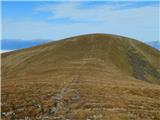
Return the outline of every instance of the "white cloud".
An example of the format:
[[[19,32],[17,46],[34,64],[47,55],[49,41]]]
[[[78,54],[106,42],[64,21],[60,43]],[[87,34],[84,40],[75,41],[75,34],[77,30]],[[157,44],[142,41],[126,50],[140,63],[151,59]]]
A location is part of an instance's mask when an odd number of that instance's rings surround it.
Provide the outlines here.
[[[116,20],[120,18],[126,19],[132,17],[134,21],[135,19],[133,18],[142,18],[147,17],[147,18],[151,17],[155,18],[157,16],[158,18],[158,7],[149,6],[145,7],[136,8],[136,7],[131,9],[115,10],[118,8],[127,6],[133,4],[132,2],[121,2],[124,4],[120,4],[116,2],[111,4],[104,4],[98,5],[95,7],[87,9],[82,9],[81,7],[83,2],[62,2],[58,4],[52,4],[43,6],[36,9],[37,12],[51,12],[52,14],[53,15],[49,17],[53,19],[60,18],[70,18],[74,20],[87,20],[91,21],[93,20],[102,21],[109,20],[114,17]]]
[[[115,6],[113,5],[100,5],[96,7],[88,9],[81,9],[80,7],[81,3],[79,2],[63,2],[58,4],[52,5],[41,6],[35,10],[38,12],[41,12],[41,14],[45,14],[45,12],[49,12],[53,14],[52,15],[47,17],[53,22],[48,22],[42,21],[44,22],[29,20],[31,21],[2,21],[3,28],[2,35],[3,38],[7,38],[9,34],[10,39],[11,38],[22,39],[34,39],[38,38],[47,39],[59,39],[71,36],[80,34],[95,33],[108,33],[124,35],[146,41],[153,40],[158,40],[159,38],[158,33],[159,35],[159,30],[158,26],[159,22],[158,20],[159,18],[158,7],[151,6],[136,8],[119,10],[115,10]],[[58,18],[70,18],[70,20],[76,21],[80,21],[82,22],[65,23],[65,21],[60,23],[53,21]]]
[[[0,50],[0,54],[3,53],[13,51],[11,50]]]

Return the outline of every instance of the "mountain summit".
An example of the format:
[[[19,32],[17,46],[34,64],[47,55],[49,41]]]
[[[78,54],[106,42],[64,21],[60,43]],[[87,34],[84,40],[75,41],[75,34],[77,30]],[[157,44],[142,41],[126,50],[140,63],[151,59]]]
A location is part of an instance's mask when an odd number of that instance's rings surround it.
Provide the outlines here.
[[[129,38],[115,35],[105,34],[90,34],[86,35],[77,36],[61,40],[30,48],[10,52],[2,54],[2,118],[11,118],[22,119],[26,116],[31,119],[39,118],[44,119],[53,119],[84,120],[108,120],[137,119],[142,119],[149,120],[153,117],[158,119],[159,116],[160,94],[160,52],[139,41]]]

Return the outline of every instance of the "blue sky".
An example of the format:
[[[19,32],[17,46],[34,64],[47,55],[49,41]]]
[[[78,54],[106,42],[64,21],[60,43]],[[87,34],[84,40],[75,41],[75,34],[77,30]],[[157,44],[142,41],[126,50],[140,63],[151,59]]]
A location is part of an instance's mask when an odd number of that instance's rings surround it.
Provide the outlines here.
[[[36,42],[43,40],[56,40],[68,37],[82,34],[95,33],[103,33],[116,34],[131,37],[145,42],[148,41],[158,41],[160,36],[159,35],[159,1],[143,1],[139,2],[137,1],[133,2],[133,1],[128,2],[122,1],[121,2],[115,1],[100,1],[102,2],[95,1],[91,1],[83,2],[85,1],[72,2],[74,1],[67,2],[63,1],[59,2],[55,1],[53,2],[37,1],[33,2],[33,1],[24,2],[18,1],[20,2],[2,1],[2,41],[5,40],[2,45],[4,49],[12,49],[14,48],[9,48],[7,43],[14,43],[13,41],[24,43],[23,45],[19,45],[19,47],[24,47],[26,43],[32,42],[36,40]],[[16,49],[18,47],[14,47]]]

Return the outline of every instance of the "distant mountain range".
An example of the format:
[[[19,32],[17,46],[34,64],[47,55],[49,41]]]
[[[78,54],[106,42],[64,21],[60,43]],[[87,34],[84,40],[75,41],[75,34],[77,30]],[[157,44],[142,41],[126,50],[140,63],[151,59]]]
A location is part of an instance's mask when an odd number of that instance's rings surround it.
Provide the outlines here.
[[[40,39],[32,40],[27,40],[13,39],[2,39],[1,42],[1,50],[6,51],[11,50],[15,50],[19,49],[28,48],[33,46],[37,46],[38,45],[43,44],[49,41],[49,40]]]
[[[160,41],[152,41],[150,42],[146,42],[146,43],[154,48],[158,49],[159,51],[160,49]]]

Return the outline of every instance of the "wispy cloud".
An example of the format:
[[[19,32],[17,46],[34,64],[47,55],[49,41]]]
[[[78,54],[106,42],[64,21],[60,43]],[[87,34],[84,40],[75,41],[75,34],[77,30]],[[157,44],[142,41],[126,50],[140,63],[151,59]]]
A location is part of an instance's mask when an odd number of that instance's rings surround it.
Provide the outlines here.
[[[157,6],[157,2],[148,3],[140,2],[98,2],[100,3],[94,2],[58,2],[54,3],[50,3],[43,5],[43,4],[33,9],[34,12],[36,12],[36,15],[50,13],[49,15],[42,20],[30,20],[18,21],[8,20],[10,21],[4,20],[2,21],[3,25],[2,38],[8,38],[8,34],[10,38],[25,39],[45,38],[46,39],[59,39],[67,37],[81,34],[94,33],[108,33],[124,35],[146,41],[153,40],[158,40],[159,38],[159,10],[159,6]]]
[[[48,12],[52,13],[52,16],[48,17],[53,19],[62,18],[69,18],[72,20],[82,20],[89,19],[90,21],[94,20],[98,20],[102,21],[107,19],[106,18],[110,15],[117,13],[117,14],[129,12],[136,11],[135,9],[141,10],[141,8],[150,7],[154,10],[153,7],[156,7],[153,5],[157,5],[156,2],[104,2],[100,1],[102,2],[62,2],[55,4],[51,4],[39,7],[35,9],[38,12]],[[133,15],[137,15],[135,14],[130,14]],[[122,17],[126,17],[128,16],[124,16]],[[120,16],[119,14],[118,18]],[[83,7],[86,6],[85,8]],[[92,4],[93,3],[95,4]],[[93,7],[90,7],[91,6]]]

